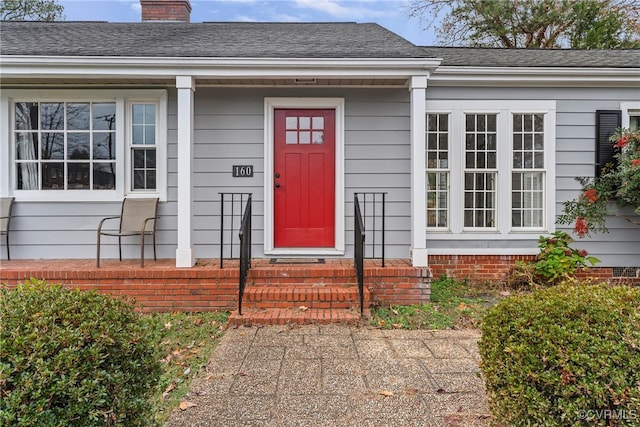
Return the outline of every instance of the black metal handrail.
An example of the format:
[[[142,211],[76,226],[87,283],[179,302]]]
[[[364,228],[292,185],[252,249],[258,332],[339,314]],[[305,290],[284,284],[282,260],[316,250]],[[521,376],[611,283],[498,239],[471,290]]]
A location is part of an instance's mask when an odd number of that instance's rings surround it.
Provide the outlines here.
[[[251,251],[252,229],[251,224],[252,210],[251,195],[249,195],[245,207],[244,213],[242,217],[241,225],[239,233],[240,249],[239,278],[238,314],[242,316],[242,301],[246,284],[248,273],[251,267]]]
[[[223,268],[225,256],[225,234],[229,238],[228,249],[228,255],[227,259],[234,259],[234,247],[240,247],[240,241],[235,239],[238,235],[235,233],[241,228],[242,217],[243,213],[246,209],[247,200],[251,197],[252,193],[228,193],[220,192],[221,197],[220,218],[220,268]]]
[[[361,196],[362,207],[361,209],[363,221],[363,228],[370,237],[364,249],[363,257],[373,259],[381,259],[382,267],[385,267],[385,239],[386,217],[386,192],[356,192],[355,196]],[[379,248],[380,257],[376,257],[376,248]],[[369,249],[370,256],[367,256],[367,249]]]
[[[358,195],[357,192],[354,196],[354,265],[358,282],[358,287],[360,302],[360,313],[363,314],[364,310],[364,261],[365,233],[360,206],[358,199]]]

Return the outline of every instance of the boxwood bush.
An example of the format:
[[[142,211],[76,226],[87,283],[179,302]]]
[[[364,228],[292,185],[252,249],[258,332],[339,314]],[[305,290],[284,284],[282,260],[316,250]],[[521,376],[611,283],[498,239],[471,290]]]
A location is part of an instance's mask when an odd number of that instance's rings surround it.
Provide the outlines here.
[[[479,343],[481,366],[489,397],[489,404],[497,422],[512,426],[640,426],[640,289],[572,281],[553,287],[503,300],[489,311],[482,322],[482,337]]]
[[[71,290],[33,280],[14,289],[3,287],[0,291],[0,426],[48,426],[145,425],[149,423],[149,398],[160,375],[160,363],[155,351],[152,329],[146,327],[145,321],[128,302],[91,291]]]

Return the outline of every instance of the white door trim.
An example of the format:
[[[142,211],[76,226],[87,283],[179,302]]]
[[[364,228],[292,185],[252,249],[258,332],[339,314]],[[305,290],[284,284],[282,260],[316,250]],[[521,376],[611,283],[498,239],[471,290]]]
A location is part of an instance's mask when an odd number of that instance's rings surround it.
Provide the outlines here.
[[[269,255],[343,255],[345,250],[345,202],[344,161],[345,157],[344,140],[344,98],[265,98],[264,103],[264,168],[265,174],[264,191],[265,199],[264,222],[264,254]],[[274,154],[274,109],[303,109],[335,109],[335,115],[335,241],[335,248],[274,248]]]

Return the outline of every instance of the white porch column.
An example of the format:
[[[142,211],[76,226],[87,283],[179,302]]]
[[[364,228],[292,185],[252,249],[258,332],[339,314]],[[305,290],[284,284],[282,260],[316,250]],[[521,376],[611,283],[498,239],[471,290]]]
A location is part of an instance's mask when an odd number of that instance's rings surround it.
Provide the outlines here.
[[[178,169],[177,214],[177,234],[176,267],[191,267],[195,265],[195,260],[193,249],[192,207],[193,203],[192,185],[193,171],[193,153],[194,101],[195,81],[192,76],[176,76],[177,98],[177,121],[178,155],[177,163]]]
[[[412,76],[409,82],[411,117],[410,135],[411,139],[411,206],[412,212],[411,249],[412,266],[428,266],[426,243],[426,173],[425,150],[426,116],[426,98],[427,76]]]
[[[9,98],[3,95],[0,99],[0,129],[4,130],[0,134],[0,195],[6,197],[10,195],[10,187],[9,183],[10,173],[12,166],[10,158],[10,132],[6,131],[10,128],[11,121],[9,115]]]

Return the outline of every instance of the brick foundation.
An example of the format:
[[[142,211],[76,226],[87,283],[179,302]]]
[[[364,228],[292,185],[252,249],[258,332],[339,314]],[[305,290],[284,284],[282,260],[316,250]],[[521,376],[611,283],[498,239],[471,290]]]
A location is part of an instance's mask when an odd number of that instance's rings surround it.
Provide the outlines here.
[[[517,261],[532,262],[536,259],[536,255],[429,255],[429,265],[433,278],[438,278],[445,274],[450,277],[478,284],[489,282],[496,283],[502,283],[506,282],[511,269]],[[580,278],[594,278],[598,280],[613,282],[635,283],[640,284],[640,277],[614,277],[614,269],[610,267],[595,267],[577,273],[576,276]]]
[[[365,284],[369,289],[371,293],[372,305],[377,306],[400,305],[421,304],[429,302],[430,298],[430,287],[431,273],[428,268],[405,267],[399,266],[397,267],[389,267],[365,270]]]
[[[219,268],[219,260],[200,260],[193,268],[176,268],[174,260],[148,260],[141,269],[138,260],[103,260],[101,268],[95,268],[95,260],[17,260],[3,262],[0,268],[0,283],[14,285],[34,277],[80,289],[94,289],[101,293],[135,298],[140,311],[198,311],[233,310],[237,308],[239,272],[237,260],[225,261],[224,268]],[[247,286],[255,288],[261,287],[314,288],[334,289],[338,287],[354,288],[357,295],[357,282],[352,260],[346,259],[327,260],[324,264],[290,265],[271,265],[268,259],[255,259],[252,263]],[[384,305],[397,304],[417,304],[427,302],[430,295],[429,270],[425,268],[413,268],[408,260],[388,260],[383,269],[379,260],[365,260],[364,284],[368,291],[365,301],[368,309],[369,303]],[[288,304],[290,299],[298,301],[290,291],[284,291],[275,296],[277,308],[279,302]],[[341,293],[332,291],[331,296],[337,304],[342,301]],[[252,302],[252,297],[247,294],[247,302]],[[324,293],[317,298],[327,299]],[[331,308],[340,308],[335,303]],[[346,308],[353,308],[350,303]]]

